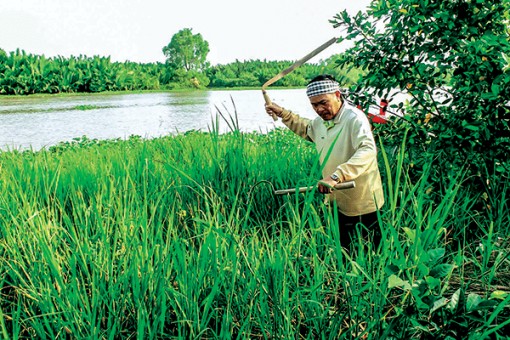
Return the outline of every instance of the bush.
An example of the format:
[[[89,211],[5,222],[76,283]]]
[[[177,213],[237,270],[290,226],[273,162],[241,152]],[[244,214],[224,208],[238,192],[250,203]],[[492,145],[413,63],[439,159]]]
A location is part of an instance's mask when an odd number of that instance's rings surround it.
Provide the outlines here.
[[[508,100],[510,96],[510,76],[508,72],[508,56],[510,52],[508,21],[508,2],[494,1],[426,1],[411,0],[401,1],[391,0],[387,1],[373,1],[367,13],[359,13],[353,17],[344,12],[335,17],[335,26],[344,28],[345,36],[341,39],[354,40],[356,45],[345,53],[349,58],[339,59],[339,67],[350,63],[368,72],[351,89],[359,101],[370,100],[375,95],[392,99],[390,92],[401,91],[410,95],[411,99],[408,104],[390,104],[390,111],[403,110],[405,115],[378,131],[387,146],[396,147],[402,142],[404,131],[408,131],[407,161],[414,166],[414,171],[418,177],[432,154],[433,158],[431,181],[439,188],[445,176],[454,173],[466,173],[466,186],[470,186],[475,194],[495,190],[494,184],[502,178],[508,179],[510,168],[507,155],[510,148],[510,108]]]

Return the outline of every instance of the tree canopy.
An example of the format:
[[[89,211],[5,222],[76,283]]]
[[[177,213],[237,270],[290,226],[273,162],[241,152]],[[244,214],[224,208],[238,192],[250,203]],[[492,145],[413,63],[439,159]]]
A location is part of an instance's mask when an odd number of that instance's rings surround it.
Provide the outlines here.
[[[494,189],[496,180],[507,178],[509,173],[508,152],[510,148],[510,75],[508,69],[508,58],[510,51],[508,18],[509,2],[496,0],[486,1],[388,0],[384,1],[372,1],[368,11],[352,16],[345,11],[336,15],[332,23],[344,31],[342,39],[353,40],[355,45],[345,53],[345,58],[339,61],[339,66],[344,67],[348,63],[367,71],[366,75],[358,80],[352,91],[362,97],[382,96],[390,98],[395,89],[406,93],[411,97],[408,104],[390,105],[390,111],[405,111],[405,115],[387,126],[390,133],[385,134],[385,142],[400,145],[402,136],[407,132],[407,156],[416,169],[421,169],[420,165],[427,164],[425,158],[434,157],[433,168],[438,185],[448,172],[466,173],[466,177],[470,177],[470,183],[477,182],[481,192]]]
[[[163,47],[163,53],[167,59],[167,63],[173,66],[177,69],[181,68],[187,71],[204,71],[208,65],[207,58],[209,51],[209,45],[207,41],[203,39],[201,33],[193,34],[191,28],[186,28],[173,35],[171,40],[167,46]]]
[[[209,65],[207,58],[209,51],[209,45],[207,41],[203,39],[201,33],[193,34],[192,28],[186,28],[181,30],[172,36],[171,40],[167,46],[163,47],[163,52],[167,59],[166,64],[170,70],[171,78],[171,87],[192,87],[199,88],[207,86],[210,81],[204,73]]]

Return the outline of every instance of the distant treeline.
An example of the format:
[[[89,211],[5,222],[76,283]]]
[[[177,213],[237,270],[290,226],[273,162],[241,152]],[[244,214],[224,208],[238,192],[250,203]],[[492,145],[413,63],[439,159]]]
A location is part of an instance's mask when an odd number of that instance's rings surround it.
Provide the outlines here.
[[[93,56],[49,57],[31,54],[19,49],[8,53],[0,49],[0,94],[9,95],[23,95],[39,93],[79,93],[112,91],[167,90],[186,88],[259,87],[268,80],[291,65],[294,61],[271,61],[261,60],[238,61],[223,65],[209,66],[202,71],[177,69],[166,63],[111,62],[110,57]],[[314,76],[321,73],[333,74],[345,85],[351,84],[359,74],[360,70],[340,70],[335,62],[343,56],[336,55],[316,63],[309,63],[302,66],[276,83],[275,86],[294,87],[304,86]]]

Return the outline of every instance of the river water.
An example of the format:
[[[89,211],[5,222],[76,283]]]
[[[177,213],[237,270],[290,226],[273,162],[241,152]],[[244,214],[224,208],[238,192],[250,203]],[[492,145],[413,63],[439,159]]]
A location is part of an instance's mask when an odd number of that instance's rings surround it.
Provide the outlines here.
[[[211,128],[219,109],[224,116],[237,115],[240,130],[247,132],[255,131],[266,132],[284,124],[275,122],[264,112],[264,101],[260,90],[232,90],[230,91],[201,91],[121,94],[96,94],[61,96],[34,96],[20,97],[0,96],[0,150],[27,149],[39,150],[64,141],[68,141],[85,136],[91,139],[127,138],[132,135],[150,138],[192,130],[207,130]],[[313,118],[315,114],[312,109],[305,94],[305,89],[270,89],[268,93],[273,101],[306,117]],[[220,117],[219,129],[222,133],[228,130],[226,122]]]

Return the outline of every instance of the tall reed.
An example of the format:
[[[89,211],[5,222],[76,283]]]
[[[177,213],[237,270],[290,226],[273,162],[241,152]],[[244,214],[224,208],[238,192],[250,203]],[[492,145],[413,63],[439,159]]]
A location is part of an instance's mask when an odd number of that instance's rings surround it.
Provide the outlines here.
[[[312,184],[320,175],[314,147],[279,128],[266,134],[234,132],[221,134],[214,123],[208,133],[195,131],[160,139],[77,143],[46,151],[0,153],[0,334],[6,338],[128,338],[147,339],[170,338],[249,338],[368,339],[418,337],[429,338],[502,337],[509,332],[509,305],[508,206],[498,199],[508,196],[510,186],[503,182],[498,197],[490,197],[494,210],[493,219],[487,223],[486,216],[470,214],[472,195],[461,186],[462,178],[447,178],[442,201],[434,204],[427,192],[427,172],[415,184],[408,178],[403,149],[392,158],[381,145],[387,204],[380,215],[384,243],[377,249],[367,240],[358,239],[349,250],[340,247],[336,209],[323,205],[317,192],[275,198],[272,189]],[[458,239],[464,225],[477,225],[482,232],[479,241]]]

